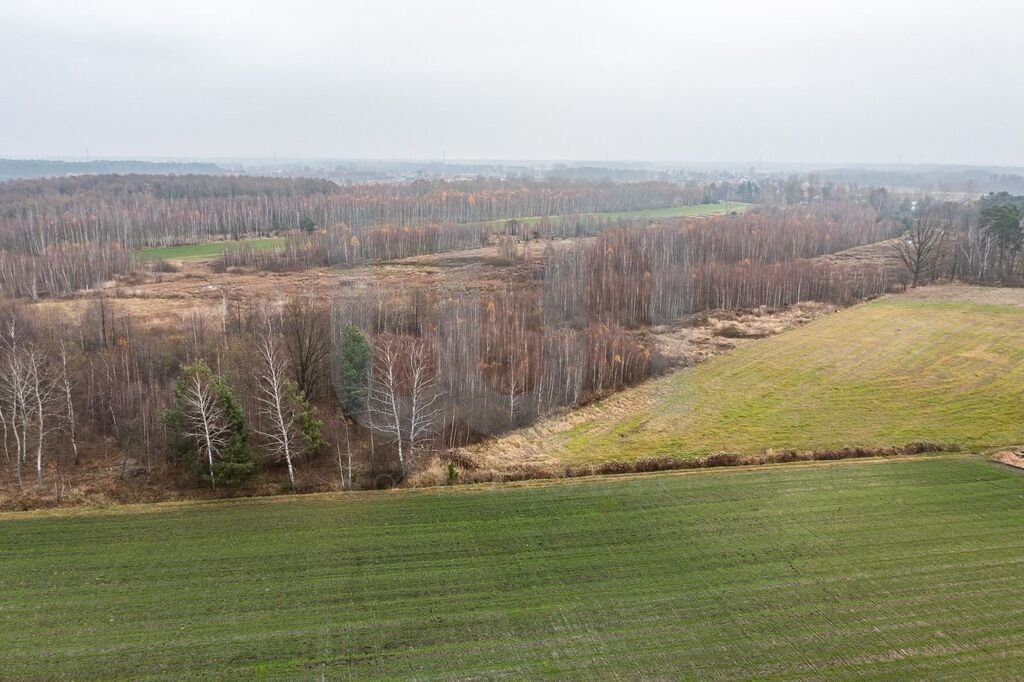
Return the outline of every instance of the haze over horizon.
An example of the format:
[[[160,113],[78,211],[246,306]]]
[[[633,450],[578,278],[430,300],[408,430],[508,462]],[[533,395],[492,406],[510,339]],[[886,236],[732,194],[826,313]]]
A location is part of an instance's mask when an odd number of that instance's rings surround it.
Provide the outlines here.
[[[711,7],[689,3],[525,2],[496,6],[465,2],[293,2],[286,6],[234,1],[129,3],[121,0],[39,3],[9,0],[0,7],[0,156],[26,158],[108,158],[272,158],[404,159],[599,160],[834,163],[1024,165],[1024,132],[1018,118],[1024,107],[1024,43],[1019,36],[1024,6],[1004,0],[965,2],[867,2],[836,8],[802,0],[784,0],[769,7],[732,0]]]

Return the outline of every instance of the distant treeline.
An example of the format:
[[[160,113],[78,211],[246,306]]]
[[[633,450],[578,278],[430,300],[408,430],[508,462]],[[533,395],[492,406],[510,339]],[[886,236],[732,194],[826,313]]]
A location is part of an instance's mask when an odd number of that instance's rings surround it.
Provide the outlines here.
[[[365,184],[340,186],[325,180],[191,175],[183,176],[87,176],[0,184],[0,248],[38,255],[54,243],[114,243],[126,248],[192,243],[215,239],[274,233],[306,224],[320,226],[343,224],[352,227],[385,224],[401,227],[426,224],[465,223],[514,218],[639,210],[703,202],[704,190],[660,182],[629,183],[513,180],[423,181],[401,184]]]
[[[102,160],[80,161],[0,159],[0,180],[60,177],[72,175],[125,174],[136,173],[169,174],[219,174],[227,172],[224,168],[212,163],[192,162],[153,162],[129,160]]]
[[[1024,169],[1014,168],[994,169],[963,167],[900,167],[891,169],[845,168],[822,170],[816,174],[823,179],[842,184],[855,184],[863,186],[881,186],[893,188],[913,188],[926,192],[948,192],[975,195],[990,192],[1001,192],[1024,193]]]

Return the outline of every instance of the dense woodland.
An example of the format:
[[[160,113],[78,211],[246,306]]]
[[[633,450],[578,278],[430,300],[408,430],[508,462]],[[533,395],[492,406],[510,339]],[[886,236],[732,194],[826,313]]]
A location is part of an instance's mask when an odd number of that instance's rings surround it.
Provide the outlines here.
[[[117,301],[97,297],[84,314],[43,318],[28,305],[12,303],[6,314],[4,359],[0,364],[0,422],[5,428],[10,477],[17,481],[63,482],[75,469],[68,455],[101,443],[125,454],[124,471],[170,471],[215,486],[241,482],[260,468],[293,470],[312,459],[331,463],[346,486],[395,484],[422,463],[454,447],[527,423],[552,410],[580,405],[666,369],[666,363],[643,337],[645,328],[710,308],[779,307],[805,299],[848,303],[880,293],[893,282],[884,270],[815,264],[813,256],[887,237],[892,224],[877,221],[871,208],[845,204],[635,226],[606,225],[596,238],[546,250],[542,260],[517,264],[519,239],[507,234],[507,276],[497,285],[454,296],[443,285],[413,290],[368,289],[328,301],[298,298],[272,304],[244,300],[225,302],[222,311],[196,311],[170,336],[118,311]],[[203,429],[213,434],[208,444],[198,437]]]
[[[203,162],[155,162],[132,160],[104,160],[70,161],[35,159],[8,159],[0,158],[0,180],[38,178],[50,178],[70,175],[143,173],[152,174],[223,174],[227,170],[213,163]]]
[[[511,180],[443,181],[339,186],[327,180],[194,175],[172,176],[85,176],[0,183],[0,292],[8,296],[31,297],[61,294],[92,287],[130,270],[130,252],[141,247],[198,243],[216,239],[234,239],[329,227],[327,235],[314,237],[313,254],[301,254],[307,265],[341,264],[468,247],[484,233],[500,232],[505,227],[484,222],[539,216],[560,216],[666,207],[704,201],[704,189],[657,182],[632,183]],[[239,259],[253,261],[243,245],[236,249]]]
[[[1017,281],[1024,275],[1019,241],[1005,230],[991,229],[982,215],[986,201],[1013,204],[1010,195],[991,195],[980,202],[948,202],[939,206],[891,196],[883,189],[858,190],[796,177],[683,186],[664,182],[629,183],[513,180],[441,181],[340,186],[322,179],[191,176],[91,176],[0,183],[0,294],[18,297],[56,296],[95,286],[134,269],[132,250],[144,246],[182,244],[274,234],[285,235],[282,250],[260,251],[240,240],[228,247],[225,264],[281,270],[347,265],[483,246],[508,235],[519,239],[592,236],[612,227],[628,227],[646,222],[613,217],[616,212],[727,200],[756,201],[771,206],[807,207],[808,211],[853,207],[872,212],[881,223],[900,223],[925,210],[942,213],[951,276],[974,281]],[[828,246],[832,252],[844,247],[837,242]]]
[[[67,184],[70,205],[83,209],[82,196],[92,196],[103,219],[42,221],[28,207],[34,191],[41,206],[55,207],[62,183],[0,185],[12,204],[3,204],[10,248],[0,259],[0,284],[6,297],[0,323],[0,410],[6,482],[59,497],[74,483],[79,461],[120,455],[117,477],[152,477],[181,486],[232,487],[269,472],[294,489],[320,488],[332,480],[348,488],[393,485],[458,446],[531,422],[554,410],[577,407],[669,368],[645,334],[655,325],[684,323],[700,311],[777,308],[809,300],[846,305],[931,278],[1011,282],[1024,275],[1019,198],[994,194],[978,202],[945,203],[892,197],[883,190],[828,190],[811,182],[789,183],[792,201],[738,215],[657,221],[598,218],[587,213],[678,202],[677,190],[654,182],[628,186],[482,182],[461,192],[448,185],[338,187],[322,181],[211,180],[192,176],[166,184],[126,178],[122,197],[110,199],[108,178],[77,178]],[[287,205],[292,217],[315,213],[318,223],[288,232],[284,249],[257,252],[240,245],[227,251],[220,267],[290,270],[386,261],[405,256],[498,245],[497,278],[456,292],[442,279],[410,290],[373,287],[313,298],[295,297],[272,301],[225,298],[221,307],[198,307],[174,329],[156,328],[124,311],[116,300],[94,293],[85,307],[41,309],[24,300],[86,288],[101,280],[142,267],[124,247],[175,236],[186,222],[170,222],[168,233],[128,237],[139,224],[156,225],[163,210],[175,204],[202,206],[187,237],[198,238],[215,224],[253,228]],[[834,260],[819,257],[877,242],[891,244],[896,264]],[[541,259],[524,257],[524,242],[546,244]],[[325,219],[316,206],[348,213],[346,219]],[[113,218],[120,210],[132,216],[126,227]],[[491,219],[548,214],[543,220]]]
[[[194,243],[220,238],[264,235],[299,227],[304,217],[321,227],[342,223],[351,227],[385,224],[400,227],[427,224],[464,223],[503,219],[659,208],[702,201],[703,196],[691,196],[679,185],[655,182],[631,183],[510,180],[484,179],[464,182],[424,181],[409,183],[337,185],[327,180],[230,176],[128,176],[81,176],[52,180],[6,182],[0,186],[0,247],[34,255],[42,254],[48,246],[65,242],[115,244],[127,248]]]

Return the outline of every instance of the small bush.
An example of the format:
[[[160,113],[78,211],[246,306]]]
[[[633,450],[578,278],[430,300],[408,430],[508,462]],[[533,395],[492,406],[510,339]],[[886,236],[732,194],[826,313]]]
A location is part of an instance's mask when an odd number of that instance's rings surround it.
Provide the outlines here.
[[[143,272],[135,270],[117,278],[119,284],[126,286],[136,286],[145,283],[146,277]]]
[[[178,273],[181,269],[178,265],[165,259],[159,259],[152,262],[151,269],[154,273]]]
[[[735,466],[744,464],[744,461],[739,455],[728,453],[716,453],[703,458],[702,466],[709,467]]]
[[[906,444],[903,448],[903,454],[919,454],[933,452],[960,452],[960,447],[956,444],[946,444],[926,442],[913,442]]]

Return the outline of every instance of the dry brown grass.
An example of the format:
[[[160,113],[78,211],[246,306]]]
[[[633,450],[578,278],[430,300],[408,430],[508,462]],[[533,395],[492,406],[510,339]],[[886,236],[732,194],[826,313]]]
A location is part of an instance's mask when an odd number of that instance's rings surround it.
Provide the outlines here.
[[[792,450],[770,450],[758,455],[723,452],[697,457],[649,456],[628,460],[614,460],[574,465],[523,463],[496,468],[476,466],[466,469],[459,469],[456,481],[450,481],[447,464],[439,459],[433,460],[429,465],[412,476],[405,484],[409,487],[429,487],[455,483],[485,483],[647,473],[666,471],[704,469],[742,466],[746,467],[801,462],[816,462],[871,458],[886,458],[935,453],[960,452],[960,447],[955,444],[923,442],[914,442],[899,446],[871,447],[849,447],[802,451]],[[1024,469],[1024,458],[1019,458],[1022,466]]]
[[[815,260],[826,263],[858,266],[877,267],[881,266],[896,271],[904,271],[905,268],[893,248],[893,240],[882,241],[850,248],[838,252],[817,257]]]
[[[836,306],[814,302],[805,302],[780,310],[765,307],[742,311],[706,311],[672,324],[659,325],[643,332],[642,336],[673,366],[688,366],[733,349],[752,340],[768,337],[811,321],[836,310]]]
[[[390,292],[409,291],[422,287],[439,295],[455,295],[497,287],[511,279],[524,279],[532,266],[529,260],[506,266],[497,262],[498,250],[492,247],[398,260],[394,262],[346,268],[319,268],[290,272],[266,272],[234,267],[222,272],[211,263],[176,261],[177,272],[140,271],[106,283],[98,291],[85,291],[58,299],[45,299],[35,304],[42,313],[51,310],[67,315],[81,314],[99,296],[107,297],[120,315],[131,315],[144,323],[180,328],[182,318],[194,312],[217,316],[225,299],[230,303],[258,303],[283,300],[292,296],[309,297],[325,302],[338,297],[351,297],[378,287]],[[534,261],[542,255],[542,246],[538,243],[527,246],[530,259]]]

